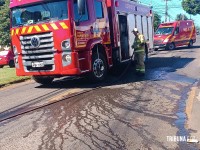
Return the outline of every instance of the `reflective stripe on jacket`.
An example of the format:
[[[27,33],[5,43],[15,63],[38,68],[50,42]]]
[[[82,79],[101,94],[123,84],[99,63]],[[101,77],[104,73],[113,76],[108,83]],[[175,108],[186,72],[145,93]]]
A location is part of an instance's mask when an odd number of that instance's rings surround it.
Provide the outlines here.
[[[133,49],[134,47],[134,51],[137,53],[138,52],[144,52],[145,50],[145,46],[140,44],[144,44],[145,43],[144,36],[141,34],[139,34],[136,38],[135,36],[135,40],[132,46]]]

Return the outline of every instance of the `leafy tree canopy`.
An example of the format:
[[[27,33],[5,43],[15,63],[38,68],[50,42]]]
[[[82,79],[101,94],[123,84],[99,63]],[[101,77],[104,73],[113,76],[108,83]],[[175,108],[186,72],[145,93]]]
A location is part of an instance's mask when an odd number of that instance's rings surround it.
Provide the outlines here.
[[[185,11],[190,14],[195,15],[200,14],[200,1],[198,0],[183,0],[182,2],[182,6]]]
[[[188,17],[186,15],[182,14],[178,14],[176,17],[176,21],[183,20],[188,20]]]
[[[159,25],[160,23],[161,25],[161,17],[158,13],[154,13],[154,30],[156,31]]]

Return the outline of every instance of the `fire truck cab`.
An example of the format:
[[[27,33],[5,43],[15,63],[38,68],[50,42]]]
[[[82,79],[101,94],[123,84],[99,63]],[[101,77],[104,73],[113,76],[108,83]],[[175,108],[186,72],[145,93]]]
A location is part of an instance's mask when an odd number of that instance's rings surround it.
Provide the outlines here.
[[[18,76],[32,76],[35,81],[42,84],[49,84],[55,77],[70,76],[74,76],[89,73],[89,74],[93,80],[101,81],[105,79],[108,69],[112,67],[116,61],[121,63],[129,60],[134,50],[130,48],[134,40],[134,36],[131,32],[136,26],[141,34],[143,33],[150,49],[153,49],[153,37],[152,12],[151,8],[129,0],[28,0],[10,0],[11,18],[11,30],[12,48],[15,55],[15,60],[16,72]]]

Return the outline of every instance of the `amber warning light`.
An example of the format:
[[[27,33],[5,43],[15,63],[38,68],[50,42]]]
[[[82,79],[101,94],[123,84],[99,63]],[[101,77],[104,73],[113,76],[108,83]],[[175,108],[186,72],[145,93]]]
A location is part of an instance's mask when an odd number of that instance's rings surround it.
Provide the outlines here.
[[[119,2],[117,1],[115,1],[115,7],[119,7]]]
[[[111,7],[111,0],[108,0],[106,1],[107,7]]]
[[[149,15],[150,16],[152,16],[152,10],[150,10]]]

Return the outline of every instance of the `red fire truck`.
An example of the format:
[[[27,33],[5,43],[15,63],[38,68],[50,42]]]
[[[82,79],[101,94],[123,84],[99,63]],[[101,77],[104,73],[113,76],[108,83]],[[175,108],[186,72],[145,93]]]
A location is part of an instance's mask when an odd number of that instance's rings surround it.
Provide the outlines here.
[[[164,23],[160,24],[159,27],[155,33],[154,38],[154,46],[155,50],[158,50],[160,48],[165,48],[169,50],[172,50],[176,48],[176,47],[185,46],[191,47],[196,41],[196,31],[194,23],[192,20],[181,20],[183,21],[179,21]]]
[[[151,8],[129,0],[27,0],[10,0],[11,16],[11,30],[12,48],[15,55],[15,60],[16,72],[18,76],[32,76],[35,81],[42,84],[47,84],[52,82],[55,77],[80,75],[88,72],[93,80],[102,81],[106,76],[108,69],[112,67],[115,61],[121,63],[130,60],[133,50],[131,46],[134,40],[134,36],[131,32],[136,26],[141,34],[142,32],[148,42],[149,49],[153,48],[153,39],[152,12]]]

